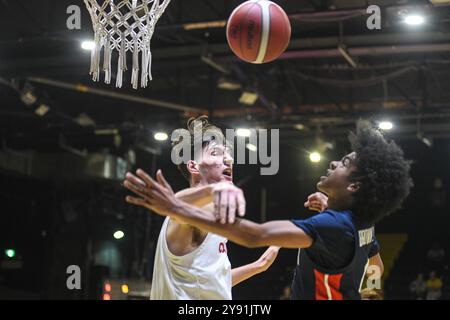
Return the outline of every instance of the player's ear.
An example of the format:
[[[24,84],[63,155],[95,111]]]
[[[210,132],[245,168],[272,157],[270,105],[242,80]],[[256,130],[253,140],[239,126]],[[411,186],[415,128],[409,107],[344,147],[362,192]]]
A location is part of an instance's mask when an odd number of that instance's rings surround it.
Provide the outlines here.
[[[195,174],[199,174],[199,167],[197,162],[193,160],[189,160],[186,165],[187,167],[188,172],[192,175]]]
[[[359,189],[361,185],[361,183],[359,182],[353,182],[348,185],[347,190],[350,192],[357,192]]]

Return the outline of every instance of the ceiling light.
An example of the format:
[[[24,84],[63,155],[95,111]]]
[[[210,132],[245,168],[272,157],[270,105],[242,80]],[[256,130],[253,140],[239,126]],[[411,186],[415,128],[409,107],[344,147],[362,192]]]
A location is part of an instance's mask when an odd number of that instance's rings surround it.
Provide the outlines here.
[[[253,105],[258,99],[258,94],[254,92],[246,91],[244,91],[239,99],[239,102],[246,105]]]
[[[379,129],[384,130],[391,130],[393,127],[393,123],[389,121],[383,121],[379,123]]]
[[[113,237],[118,240],[123,238],[124,236],[124,232],[120,230],[119,230],[117,231],[113,234]]]
[[[81,48],[85,50],[89,50],[89,51],[94,49],[95,47],[95,43],[92,41],[83,41],[81,44]]]
[[[321,161],[321,157],[320,153],[316,152],[311,152],[313,153],[310,153],[309,157],[311,162],[316,163]]]
[[[155,140],[160,141],[166,141],[168,139],[168,135],[166,133],[162,132],[157,132],[156,134],[155,132],[154,138]]]
[[[417,15],[409,15],[405,17],[404,22],[409,25],[419,25],[423,24],[425,20],[423,16]]]

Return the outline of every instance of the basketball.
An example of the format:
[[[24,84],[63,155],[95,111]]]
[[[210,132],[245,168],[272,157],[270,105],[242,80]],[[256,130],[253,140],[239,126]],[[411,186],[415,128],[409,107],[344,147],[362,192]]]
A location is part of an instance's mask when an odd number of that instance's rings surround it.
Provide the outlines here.
[[[247,62],[258,64],[269,62],[278,58],[286,49],[289,43],[291,35],[291,27],[288,17],[282,8],[278,5],[270,1],[264,0],[251,0],[243,3],[236,8],[232,13],[229,18],[226,31],[228,43],[232,51],[241,59]]]

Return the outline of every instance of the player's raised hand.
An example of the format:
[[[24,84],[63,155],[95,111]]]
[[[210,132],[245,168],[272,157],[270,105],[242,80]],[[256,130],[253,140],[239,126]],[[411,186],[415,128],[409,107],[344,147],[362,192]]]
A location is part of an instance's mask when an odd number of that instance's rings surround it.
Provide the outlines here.
[[[262,255],[256,262],[261,270],[261,271],[265,271],[272,265],[276,258],[278,254],[280,247],[274,246],[270,246]]]
[[[316,192],[316,193],[310,195],[307,200],[304,204],[305,207],[313,211],[321,212],[325,210],[328,206],[328,197],[324,194],[320,192]]]
[[[177,199],[171,187],[163,176],[161,170],[158,170],[156,180],[152,179],[144,170],[138,169],[135,175],[131,173],[126,173],[126,179],[124,182],[124,186],[139,197],[131,196],[127,196],[126,201],[131,204],[141,206],[154,211],[159,214],[165,216],[170,215],[172,209],[179,204],[180,200]]]

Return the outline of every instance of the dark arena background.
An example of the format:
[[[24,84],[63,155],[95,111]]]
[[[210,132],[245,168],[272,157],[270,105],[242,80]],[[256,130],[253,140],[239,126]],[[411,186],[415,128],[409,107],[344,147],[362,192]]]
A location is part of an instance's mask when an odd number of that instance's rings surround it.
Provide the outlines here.
[[[383,127],[385,136],[396,141],[412,161],[413,188],[403,207],[376,226],[385,270],[377,299],[450,299],[450,202],[450,0],[402,0],[284,0],[276,1],[288,14],[292,29],[291,41],[284,55],[272,62],[260,65],[243,62],[234,56],[227,43],[225,27],[229,14],[243,1],[213,0],[172,0],[157,25],[152,41],[153,79],[146,88],[133,89],[130,84],[131,70],[125,72],[123,88],[116,88],[114,65],[111,84],[93,81],[89,74],[90,54],[88,41],[93,41],[92,21],[82,0],[0,0],[0,299],[115,299],[119,300],[148,299],[156,244],[163,218],[125,203],[126,190],[122,186],[125,172],[142,168],[153,174],[160,168],[176,191],[189,186],[170,159],[170,132],[185,127],[188,118],[205,114],[222,128],[252,128],[279,129],[279,172],[274,176],[261,176],[260,169],[263,165],[234,165],[234,183],[244,190],[247,201],[247,218],[255,222],[309,217],[314,214],[302,205],[328,167],[330,162],[351,151],[347,136],[361,117]],[[283,249],[270,269],[233,288],[233,299],[284,299],[291,283],[298,250]],[[227,249],[232,266],[239,266],[256,260],[265,249],[247,249],[228,242]],[[68,266],[78,266],[81,271],[81,290],[68,290]],[[370,4],[380,7],[380,28],[369,29],[367,24],[371,14],[365,11]],[[80,7],[80,28],[68,29],[68,22],[75,11],[67,11],[73,5]],[[419,273],[423,275],[426,291],[418,295],[414,290]],[[440,284],[430,289],[429,281],[433,271]]]

